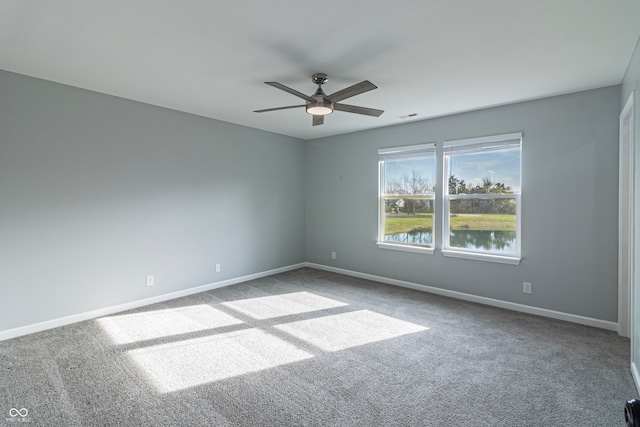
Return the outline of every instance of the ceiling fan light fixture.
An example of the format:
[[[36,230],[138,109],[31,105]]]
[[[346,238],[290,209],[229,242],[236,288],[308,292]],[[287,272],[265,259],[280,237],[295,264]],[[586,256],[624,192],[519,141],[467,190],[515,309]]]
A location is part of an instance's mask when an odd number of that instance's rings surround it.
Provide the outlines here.
[[[310,103],[306,105],[306,113],[313,115],[322,115],[322,116],[330,114],[333,112],[332,104],[328,102],[324,101],[319,101],[314,103]]]

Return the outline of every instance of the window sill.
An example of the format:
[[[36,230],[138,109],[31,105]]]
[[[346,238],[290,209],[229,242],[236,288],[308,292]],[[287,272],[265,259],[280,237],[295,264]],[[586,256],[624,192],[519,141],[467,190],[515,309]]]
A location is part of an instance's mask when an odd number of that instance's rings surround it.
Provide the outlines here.
[[[492,262],[508,264],[513,265],[520,265],[521,257],[515,257],[476,253],[448,250],[442,250],[442,254],[447,257],[461,258],[475,260]]]
[[[383,242],[376,242],[377,246],[382,249],[396,250],[401,251],[417,253],[433,255],[435,250],[432,248],[415,246],[395,244]]]

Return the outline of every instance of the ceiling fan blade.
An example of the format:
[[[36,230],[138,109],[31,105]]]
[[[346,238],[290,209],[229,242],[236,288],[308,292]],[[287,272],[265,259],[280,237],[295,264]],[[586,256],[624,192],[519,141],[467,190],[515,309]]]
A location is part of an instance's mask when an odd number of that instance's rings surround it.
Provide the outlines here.
[[[321,125],[324,123],[324,115],[313,115],[312,125],[314,126]]]
[[[350,105],[344,104],[335,103],[333,106],[334,110],[347,112],[365,115],[379,117],[385,110],[381,110],[369,108]]]
[[[267,84],[276,88],[277,88],[294,95],[306,100],[310,102],[316,102],[316,100],[307,95],[281,84],[276,82],[264,82]]]
[[[254,112],[259,113],[272,111],[288,109],[304,107],[307,105],[295,105],[293,106],[289,106],[272,108],[259,110],[254,110]]]
[[[377,88],[377,87],[367,80],[359,83],[351,86],[329,95],[324,97],[325,100],[332,103],[337,102]]]

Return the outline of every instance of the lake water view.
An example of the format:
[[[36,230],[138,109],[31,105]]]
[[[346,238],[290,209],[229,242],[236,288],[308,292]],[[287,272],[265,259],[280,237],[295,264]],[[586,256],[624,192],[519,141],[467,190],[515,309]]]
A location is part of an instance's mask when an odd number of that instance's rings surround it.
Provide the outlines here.
[[[385,235],[385,240],[395,242],[415,244],[428,245],[432,244],[432,231],[429,230],[425,231],[413,231],[393,234]]]
[[[450,233],[450,246],[464,249],[481,250],[509,254],[516,254],[516,235],[515,231],[468,230],[457,230]],[[432,231],[428,230],[426,231],[415,231],[386,235],[384,240],[393,242],[428,245],[432,244],[433,238]]]

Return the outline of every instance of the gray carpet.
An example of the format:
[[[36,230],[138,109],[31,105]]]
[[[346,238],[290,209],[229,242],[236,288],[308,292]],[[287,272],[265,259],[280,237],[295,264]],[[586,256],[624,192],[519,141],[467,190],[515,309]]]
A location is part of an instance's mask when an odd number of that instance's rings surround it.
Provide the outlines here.
[[[0,342],[0,425],[25,421],[44,426],[179,426],[624,426],[623,404],[636,393],[629,369],[629,341],[608,331],[474,304],[312,269],[306,268],[101,318]]]

